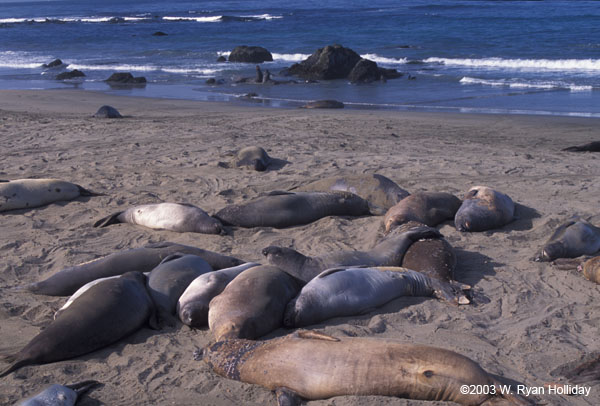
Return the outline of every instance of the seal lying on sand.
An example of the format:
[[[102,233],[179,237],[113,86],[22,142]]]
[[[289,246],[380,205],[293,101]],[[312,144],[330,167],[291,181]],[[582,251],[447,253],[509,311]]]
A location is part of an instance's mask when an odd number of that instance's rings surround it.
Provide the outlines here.
[[[247,167],[253,169],[257,171],[265,171],[271,163],[271,159],[267,153],[263,148],[255,146],[250,146],[242,149],[238,152],[234,160],[233,165],[236,167]]]
[[[514,220],[515,205],[510,197],[485,186],[474,186],[466,193],[462,204],[456,213],[455,220],[455,226],[458,231],[484,231],[504,226]]]
[[[344,108],[344,103],[334,100],[319,100],[315,101],[309,102],[308,103],[302,106],[302,108],[311,109],[337,109]]]
[[[556,230],[544,246],[541,251],[534,259],[536,261],[551,261],[558,258],[574,258],[583,255],[592,255],[600,250],[600,228],[594,226],[583,219],[575,219],[566,222],[556,229]]]
[[[327,269],[348,266],[400,266],[406,251],[413,242],[423,238],[437,237],[441,234],[434,228],[422,226],[410,230],[404,233],[392,236],[379,243],[370,251],[339,251],[317,257],[308,257],[295,250],[288,248],[272,246],[263,249],[262,253],[266,256],[269,263],[282,269],[291,275],[306,283]]]
[[[94,117],[99,118],[122,118],[122,116],[119,112],[118,110],[111,106],[107,105],[102,105],[94,115]]]
[[[92,388],[100,384],[96,381],[91,380],[69,385],[63,385],[55,384],[50,386],[36,395],[21,401],[16,406],[74,406],[78,399]]]
[[[425,275],[415,271],[399,267],[387,267],[351,268],[336,268],[324,271],[305,285],[297,296],[287,304],[283,323],[287,327],[302,327],[317,323],[330,318],[363,314],[383,305],[390,301],[403,296],[413,296],[436,297],[453,305],[470,303],[459,300],[460,286],[430,278]]]
[[[242,272],[252,267],[261,265],[257,263],[245,263],[239,266],[223,269],[203,274],[194,279],[181,295],[178,300],[176,310],[180,320],[185,324],[189,326],[198,328],[208,325],[208,320],[209,304],[211,300],[222,292],[229,283]]]
[[[578,267],[578,270],[582,271],[584,276],[589,280],[598,284],[600,284],[600,256],[588,259],[583,265]]]
[[[154,229],[160,229],[178,232],[193,232],[209,234],[219,234],[222,230],[222,225],[218,220],[210,216],[203,210],[191,204],[163,203],[151,204],[132,207],[124,211],[113,214],[99,220],[94,225],[94,227],[105,227],[112,224],[123,223],[135,224]]]
[[[575,152],[600,152],[600,141],[596,141],[577,146],[573,146],[562,149],[562,151]]]
[[[256,227],[269,227],[282,228],[291,226],[307,224],[327,216],[358,216],[370,214],[368,202],[353,193],[343,192],[301,192],[297,193],[276,191],[246,203],[229,205],[218,212],[214,216],[225,224],[249,228]]]
[[[442,222],[453,218],[461,204],[460,199],[450,193],[436,192],[417,192],[407,197],[389,209],[384,218],[385,231],[390,232],[393,227],[410,221],[418,222],[433,227]]]
[[[390,339],[348,337],[336,338],[311,331],[298,331],[290,335],[265,341],[254,341],[234,339],[217,342],[196,353],[194,358],[202,359],[218,374],[234,380],[260,385],[276,392],[279,405],[298,405],[301,399],[316,400],[345,395],[360,396],[374,395],[398,397],[421,400],[452,401],[464,405],[491,405],[493,400],[505,400],[504,404],[527,405],[527,401],[517,395],[503,394],[497,381],[472,360],[452,351],[423,345],[409,344]],[[491,390],[487,393],[462,393],[461,388],[465,385],[486,387]]]
[[[129,272],[118,278],[106,280],[93,286],[78,298],[55,320],[30,341],[25,347],[8,359],[13,361],[11,365],[0,373],[0,378],[24,366],[30,365],[51,363],[76,357],[109,345],[136,331],[148,322],[155,326],[153,303],[146,289],[146,277],[138,272]]]
[[[37,207],[49,204],[58,201],[63,201],[72,200],[80,196],[97,196],[100,195],[89,191],[78,185],[60,180],[56,179],[22,179],[5,182],[0,182],[0,212],[19,209]]]
[[[162,242],[119,252],[71,267],[62,270],[42,281],[33,283],[25,286],[23,288],[37,294],[56,296],[68,296],[87,283],[100,278],[120,275],[128,271],[143,272],[149,272],[160,263],[163,259],[172,254],[177,253],[196,255],[207,261],[213,269],[219,269],[231,267],[244,263],[241,260],[199,248],[168,242]]]

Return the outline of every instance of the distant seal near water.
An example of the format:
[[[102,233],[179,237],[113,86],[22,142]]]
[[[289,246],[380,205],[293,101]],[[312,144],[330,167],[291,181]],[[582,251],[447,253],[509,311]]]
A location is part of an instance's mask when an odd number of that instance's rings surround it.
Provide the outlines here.
[[[408,231],[385,239],[369,251],[339,251],[316,257],[308,257],[291,248],[272,246],[265,248],[262,252],[266,257],[269,263],[282,269],[291,275],[306,283],[327,269],[348,266],[400,266],[406,251],[414,241],[424,238],[439,238],[440,234],[436,229],[424,226],[420,226]]]
[[[583,255],[592,255],[600,251],[600,228],[595,226],[583,219],[574,219],[568,221],[560,226],[556,230],[546,243],[539,253],[534,259],[536,261],[551,261],[558,258],[574,258]]]
[[[301,398],[309,400],[326,399],[342,395],[356,396],[379,395],[421,400],[452,401],[464,405],[492,405],[494,400],[504,400],[505,404],[526,405],[530,403],[516,394],[503,394],[499,382],[472,360],[453,351],[417,344],[410,344],[391,339],[359,337],[334,337],[311,331],[298,331],[289,335],[265,341],[254,341],[234,339],[217,342],[196,353],[194,358],[202,359],[218,374],[227,378],[259,385],[276,392],[279,405],[299,405]],[[487,387],[491,390],[462,393],[461,388],[465,385]]]
[[[600,152],[600,141],[596,141],[577,146],[573,146],[562,149],[562,151],[573,152]]]
[[[188,326],[197,328],[205,326],[208,324],[209,303],[213,298],[221,293],[229,283],[242,272],[252,267],[258,266],[261,264],[251,262],[242,264],[235,267],[227,268],[203,274],[194,279],[180,296],[177,303],[177,313],[181,321]]]
[[[241,260],[199,248],[184,245],[170,242],[153,243],[140,248],[129,249],[64,269],[44,280],[24,286],[23,288],[37,294],[56,296],[68,296],[87,283],[100,278],[119,275],[130,271],[141,272],[149,272],[165,258],[170,255],[179,252],[179,253],[196,255],[207,261],[213,269],[219,269],[231,267],[244,263]]]
[[[111,106],[107,105],[103,105],[103,106],[99,108],[97,112],[94,115],[94,117],[101,118],[122,118],[122,116],[118,111],[118,110]]]
[[[460,199],[450,193],[436,192],[417,192],[403,199],[398,203],[389,209],[385,215],[384,220],[385,231],[390,232],[394,226],[411,221],[422,223],[428,226],[433,227],[442,222],[453,218],[461,204]]]
[[[242,149],[237,153],[233,163],[234,167],[247,167],[253,169],[257,171],[265,171],[271,163],[271,159],[265,150],[261,147],[254,146],[250,146]]]
[[[307,224],[327,216],[358,216],[370,214],[368,202],[353,193],[343,192],[298,192],[298,193],[275,191],[265,196],[243,203],[230,205],[217,212],[214,216],[225,224],[248,228],[257,227],[270,227],[281,228],[299,225]]]
[[[334,100],[320,100],[316,101],[313,101],[306,104],[302,106],[302,108],[311,109],[339,109],[344,108],[344,103]]]
[[[80,196],[98,196],[98,194],[91,192],[76,184],[56,179],[20,179],[6,182],[0,182],[0,212],[19,209],[37,207],[49,204],[58,201],[63,201],[72,200]]]
[[[485,186],[474,186],[465,195],[462,204],[456,213],[455,220],[455,226],[458,231],[468,231],[473,232],[484,231],[501,227],[513,221],[515,212],[515,205],[511,198],[507,195]]]
[[[589,280],[598,284],[600,284],[600,256],[588,259],[582,266],[578,267],[578,270],[582,271],[584,276]]]
[[[239,338],[256,339],[282,326],[285,307],[290,300],[297,295],[300,290],[300,283],[281,269],[271,266],[257,266],[245,270],[229,283],[220,295],[216,296],[209,304],[208,321],[209,327],[217,341],[229,338]]]
[[[123,223],[137,224],[152,229],[160,229],[178,232],[193,232],[209,234],[218,234],[222,232],[222,224],[216,219],[210,216],[204,210],[190,204],[164,203],[135,206],[121,212],[115,213],[99,220],[94,225],[94,227],[105,227],[112,224]]]
[[[154,306],[146,288],[146,277],[140,272],[128,272],[120,277],[106,280],[93,286],[78,298],[20,351],[9,359],[14,362],[0,373],[0,378],[24,366],[56,362],[80,356],[111,344],[136,331],[149,321],[153,325]]]
[[[99,382],[91,380],[69,385],[63,385],[55,384],[48,387],[41,392],[16,404],[16,406],[74,406],[78,399],[92,388],[100,384]]]

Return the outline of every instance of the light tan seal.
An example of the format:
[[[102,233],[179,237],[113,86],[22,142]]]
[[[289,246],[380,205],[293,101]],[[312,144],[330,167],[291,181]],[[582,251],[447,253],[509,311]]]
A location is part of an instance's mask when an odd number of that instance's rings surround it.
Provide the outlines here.
[[[489,230],[501,227],[513,221],[515,217],[515,205],[511,198],[507,195],[485,186],[474,186],[465,195],[462,204],[456,213],[454,221],[456,229],[459,231],[476,232]]]
[[[403,199],[387,211],[384,218],[384,224],[386,233],[391,231],[393,227],[411,221],[419,222],[428,226],[433,227],[444,221],[452,219],[462,202],[455,196],[449,193],[437,192],[417,192]]]
[[[593,282],[600,284],[600,256],[599,256],[588,259],[583,265],[580,265],[577,269],[583,272],[584,277]]]

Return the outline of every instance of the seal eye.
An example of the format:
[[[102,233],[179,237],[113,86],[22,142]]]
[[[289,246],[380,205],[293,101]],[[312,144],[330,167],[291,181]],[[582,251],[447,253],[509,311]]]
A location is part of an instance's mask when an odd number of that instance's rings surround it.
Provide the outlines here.
[[[423,372],[423,375],[428,378],[431,378],[434,374],[434,372],[430,370],[426,370],[428,371]]]

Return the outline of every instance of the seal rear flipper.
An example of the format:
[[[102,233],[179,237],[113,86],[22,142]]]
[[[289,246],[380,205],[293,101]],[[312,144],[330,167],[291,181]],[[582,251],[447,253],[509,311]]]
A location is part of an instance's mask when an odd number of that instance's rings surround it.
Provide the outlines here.
[[[86,189],[79,185],[76,185],[79,191],[80,196],[105,196],[105,194],[93,192]]]
[[[277,399],[278,406],[299,406],[302,402],[302,398],[298,394],[291,390],[285,387],[276,388],[275,392]]]
[[[569,381],[576,384],[585,383],[596,380],[600,380],[600,357],[593,360],[584,363],[580,365],[571,371],[565,374]]]
[[[339,342],[341,339],[326,334],[311,330],[298,330],[291,335],[294,337],[304,339],[317,339],[326,341]]]
[[[15,360],[15,361],[11,363],[8,367],[1,371],[0,372],[0,377],[2,377],[6,376],[11,373],[24,366],[31,365],[32,363],[28,360]],[[7,358],[14,359],[16,359],[16,357],[7,356]]]
[[[101,219],[94,223],[93,227],[99,227],[101,228],[114,224],[122,223],[121,222],[118,218],[119,215],[123,213],[124,212],[118,212]]]
[[[433,289],[433,296],[454,306],[470,304],[472,302],[467,295],[462,291],[466,290],[470,290],[470,286],[454,282],[444,282],[437,280],[431,279],[431,285]]]

